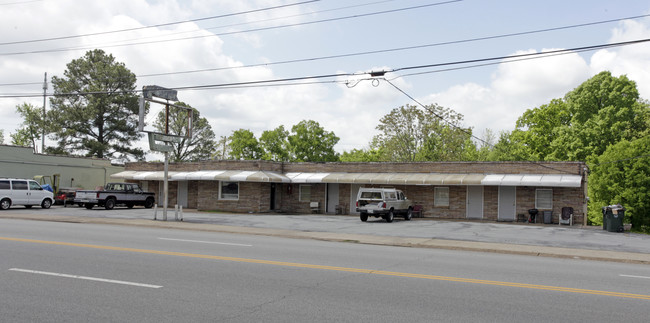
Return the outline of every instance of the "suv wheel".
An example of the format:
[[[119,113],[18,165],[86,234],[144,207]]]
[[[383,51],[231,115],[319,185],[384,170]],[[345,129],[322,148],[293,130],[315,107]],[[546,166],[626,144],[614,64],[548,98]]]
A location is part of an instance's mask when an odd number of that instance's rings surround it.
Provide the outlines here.
[[[394,217],[394,213],[392,209],[391,209],[385,217],[385,220],[389,223],[393,222]]]
[[[360,215],[360,219],[362,222],[366,222],[368,218],[368,214],[364,212],[361,212]]]
[[[144,207],[147,208],[152,208],[154,206],[155,202],[154,198],[148,197],[145,201]]]
[[[412,208],[409,208],[405,216],[404,215],[404,219],[407,221],[410,221],[412,218]]]

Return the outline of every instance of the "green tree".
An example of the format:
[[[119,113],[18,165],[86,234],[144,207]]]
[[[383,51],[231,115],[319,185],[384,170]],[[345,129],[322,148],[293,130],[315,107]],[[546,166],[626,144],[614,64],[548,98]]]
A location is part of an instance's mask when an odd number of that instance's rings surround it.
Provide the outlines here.
[[[262,158],[263,160],[280,161],[290,161],[290,153],[288,145],[288,138],[289,132],[282,125],[273,130],[268,130],[263,132],[259,140],[260,146],[264,152]]]
[[[650,136],[631,141],[623,140],[609,147],[602,155],[591,160],[590,186],[589,219],[591,223],[602,224],[601,206],[620,204],[626,208],[626,220],[630,221],[635,229],[643,232],[650,233],[650,157]]]
[[[516,128],[508,136],[509,151],[512,155],[512,160],[561,160],[584,161],[590,157],[600,155],[611,145],[622,140],[632,140],[642,137],[648,130],[648,103],[640,100],[636,84],[625,76],[613,77],[610,72],[605,71],[596,75],[565,95],[564,99],[554,99],[548,104],[526,111],[517,121]]]
[[[44,132],[48,132],[44,129],[43,114],[42,110],[27,103],[22,103],[24,104],[16,106],[16,112],[22,116],[23,120],[19,129],[17,129],[16,133],[10,135],[12,139],[11,144],[19,146],[33,147],[36,152],[37,150],[37,143]]]
[[[635,82],[630,80],[625,76],[613,77],[610,72],[601,72],[579,86],[565,96],[566,106],[571,118],[569,125],[561,125],[557,130],[557,139],[551,141],[552,153],[546,158],[552,160],[587,160],[588,157],[601,155],[609,146],[623,140],[633,140],[639,138],[647,129],[648,105],[640,100],[639,94]]]
[[[52,109],[48,112],[48,122],[52,127],[52,138],[58,142],[54,150],[102,158],[114,158],[118,156],[126,155],[141,159],[145,156],[143,150],[133,147],[133,142],[142,137],[137,128],[139,104],[135,89],[136,77],[123,63],[117,62],[113,56],[101,50],[88,51],[84,56],[69,63],[63,77],[52,77],[54,96],[51,100]]]
[[[339,160],[339,155],[335,152],[334,147],[340,139],[332,132],[326,131],[318,122],[311,120],[304,120],[292,127],[291,135],[288,136],[290,150],[293,156],[292,161],[303,162],[334,162]]]
[[[380,124],[375,128],[381,132],[373,138],[372,146],[380,148],[387,155],[382,159],[399,162],[407,162],[431,160],[462,160],[469,155],[467,149],[476,151],[476,146],[467,141],[471,134],[471,129],[465,129],[459,126],[464,116],[451,110],[434,104],[429,106],[424,110],[412,105],[403,106],[395,109],[380,119]]]
[[[0,144],[4,144],[4,130],[2,129],[0,129]]]
[[[229,154],[230,158],[238,160],[257,160],[261,158],[263,154],[263,152],[258,141],[253,133],[249,130],[244,129],[240,129],[233,132],[229,139]]]
[[[510,135],[511,142],[517,147],[516,160],[525,160],[536,161],[545,160],[548,156],[552,154],[551,143],[556,140],[559,134],[559,127],[570,127],[571,116],[566,103],[562,100],[558,99],[554,99],[549,104],[543,105],[537,108],[527,110],[517,121],[515,130]]]
[[[173,162],[192,161],[196,161],[208,159],[212,156],[217,146],[214,133],[207,119],[201,116],[198,110],[183,102],[179,102],[174,105],[190,108],[192,108],[192,134],[191,138],[185,138],[188,131],[188,121],[187,110],[171,106],[169,110],[169,134],[180,136],[184,136],[179,143],[172,143],[173,149],[170,157]],[[166,126],[166,111],[161,111],[158,115],[154,123],[154,127],[160,132],[164,133]]]
[[[345,151],[341,154],[340,159],[341,162],[383,162],[382,158],[386,155],[381,148],[375,149],[354,149],[350,151]]]

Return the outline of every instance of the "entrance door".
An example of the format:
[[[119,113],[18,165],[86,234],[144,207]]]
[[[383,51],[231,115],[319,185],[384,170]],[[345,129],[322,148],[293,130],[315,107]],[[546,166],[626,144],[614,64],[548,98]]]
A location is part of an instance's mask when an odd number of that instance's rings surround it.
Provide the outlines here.
[[[483,219],[483,186],[467,186],[467,206],[466,208],[467,212],[466,217],[472,219]]]
[[[180,207],[181,205],[185,208],[189,207],[188,206],[188,182],[186,181],[179,181],[178,184],[178,188],[177,203]]]
[[[327,198],[326,213],[328,213],[332,214],[336,213],[336,207],[339,203],[339,184],[337,183],[328,183],[327,186]]]
[[[271,183],[270,192],[270,210],[272,211],[276,209],[276,183]]]
[[[515,221],[516,217],[516,187],[510,186],[499,186],[498,203],[498,221]]]
[[[350,214],[359,214],[356,210],[356,201],[359,190],[362,185],[360,184],[351,184],[350,195],[350,202],[349,206],[350,206],[349,210]]]

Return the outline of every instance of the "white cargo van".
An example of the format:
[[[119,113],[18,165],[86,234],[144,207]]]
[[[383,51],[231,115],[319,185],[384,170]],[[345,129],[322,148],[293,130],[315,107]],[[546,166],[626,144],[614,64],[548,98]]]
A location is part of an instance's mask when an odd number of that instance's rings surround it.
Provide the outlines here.
[[[30,208],[35,205],[40,205],[43,209],[49,209],[53,202],[53,193],[43,189],[36,181],[25,179],[18,179],[0,178],[0,210],[6,210],[15,205],[22,205],[28,208]]]

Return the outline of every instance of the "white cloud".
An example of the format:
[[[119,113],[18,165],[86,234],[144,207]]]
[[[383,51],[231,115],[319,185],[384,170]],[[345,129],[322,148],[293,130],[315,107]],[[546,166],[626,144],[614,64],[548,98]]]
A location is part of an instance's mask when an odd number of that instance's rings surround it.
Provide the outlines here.
[[[646,42],[641,44],[631,45],[613,49],[601,50],[596,53],[592,56],[590,64],[594,74],[604,70],[610,70],[614,76],[625,75],[630,79],[636,81],[638,89],[642,98],[650,100],[650,69],[646,67],[650,66],[650,44]],[[611,43],[646,39],[650,38],[650,19],[646,19],[641,21],[623,21],[620,26],[612,31],[612,35],[610,39]]]
[[[442,92],[432,94],[426,97],[425,102],[436,102],[443,106],[451,108],[465,116],[465,125],[474,127],[476,136],[481,136],[487,128],[497,132],[513,129],[517,118],[527,110],[547,103],[554,98],[560,98],[591,77],[605,70],[611,71],[616,77],[625,74],[636,82],[642,98],[650,100],[650,69],[638,67],[650,65],[650,44],[644,43],[637,45],[633,45],[598,51],[592,54],[588,62],[576,53],[513,63],[502,63],[492,75],[491,83],[487,85],[468,83],[453,86]],[[620,27],[613,30],[610,42],[617,42],[650,38],[650,19],[643,22],[635,21],[624,21]],[[535,50],[517,51],[513,54],[535,53]]]

